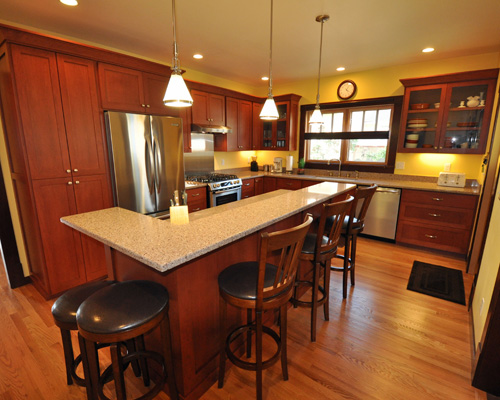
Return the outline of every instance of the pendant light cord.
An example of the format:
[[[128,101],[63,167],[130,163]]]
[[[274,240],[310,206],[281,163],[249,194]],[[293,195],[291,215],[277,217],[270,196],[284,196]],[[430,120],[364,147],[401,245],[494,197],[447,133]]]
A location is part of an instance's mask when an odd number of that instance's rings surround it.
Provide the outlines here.
[[[176,36],[176,17],[175,4],[175,0],[172,0],[172,14],[173,36],[173,41],[174,41],[173,45],[174,57],[173,64],[171,68],[173,72],[178,73],[180,73],[180,69],[178,59],[178,52]]]
[[[270,16],[271,14],[270,25],[270,47],[269,66],[269,90],[268,97],[272,99],[272,53],[273,33],[273,0],[271,0],[271,11]]]
[[[329,19],[325,19],[322,17],[320,21],[321,22],[321,26],[320,45],[319,60],[318,75],[317,94],[316,102],[316,106],[319,107],[320,91],[320,73],[321,69],[322,51],[323,29],[324,22]]]

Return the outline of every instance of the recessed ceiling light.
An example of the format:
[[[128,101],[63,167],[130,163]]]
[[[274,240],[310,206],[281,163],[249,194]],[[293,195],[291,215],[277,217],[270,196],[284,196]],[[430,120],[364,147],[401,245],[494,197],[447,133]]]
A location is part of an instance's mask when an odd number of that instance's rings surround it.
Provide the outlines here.
[[[338,67],[336,70],[340,72],[340,71],[344,71],[345,69],[345,67]]]
[[[269,79],[267,76],[263,76],[261,79],[261,80],[266,81],[270,80]]]
[[[76,0],[60,0],[61,3],[69,6],[74,6],[78,5],[78,1]]]
[[[203,59],[203,55],[201,54],[195,54],[194,53],[193,58],[198,59]]]
[[[433,52],[435,49],[431,47],[426,47],[428,48],[424,48],[422,51],[422,52],[427,53]]]

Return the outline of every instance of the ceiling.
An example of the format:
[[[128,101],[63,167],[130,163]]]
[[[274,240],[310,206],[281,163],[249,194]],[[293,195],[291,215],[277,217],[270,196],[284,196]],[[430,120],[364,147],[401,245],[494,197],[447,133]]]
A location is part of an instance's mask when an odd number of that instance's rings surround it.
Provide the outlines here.
[[[274,0],[273,71],[274,84],[317,77],[321,24],[315,21],[316,15],[329,14],[331,18],[324,26],[322,76],[340,74],[335,68],[343,65],[348,73],[393,65],[460,56],[500,51],[500,0],[377,0]],[[171,0],[79,0],[80,5],[76,7],[63,6],[58,0],[0,0],[0,18],[3,23],[33,28],[76,40],[111,48],[170,65],[172,56]],[[194,70],[254,86],[262,85],[261,77],[268,74],[270,17],[270,0],[178,0],[176,4],[177,12],[177,35],[181,68]],[[437,49],[434,53],[424,54],[420,51],[428,45]],[[192,55],[198,51],[204,55],[204,60],[193,60]]]

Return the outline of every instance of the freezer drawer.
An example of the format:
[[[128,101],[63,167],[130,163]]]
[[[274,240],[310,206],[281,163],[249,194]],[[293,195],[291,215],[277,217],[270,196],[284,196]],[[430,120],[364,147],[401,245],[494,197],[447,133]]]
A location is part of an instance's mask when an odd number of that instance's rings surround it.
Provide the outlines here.
[[[399,209],[401,189],[380,187],[376,191],[369,206],[365,220],[365,226],[362,234],[378,237],[386,239],[395,240]]]

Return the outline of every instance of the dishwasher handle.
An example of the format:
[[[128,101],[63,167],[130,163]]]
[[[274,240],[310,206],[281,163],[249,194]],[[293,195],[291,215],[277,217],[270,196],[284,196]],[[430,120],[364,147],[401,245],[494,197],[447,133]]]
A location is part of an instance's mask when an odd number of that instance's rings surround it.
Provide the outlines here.
[[[376,192],[393,193],[400,193],[400,189],[383,188],[379,187],[376,190]]]

